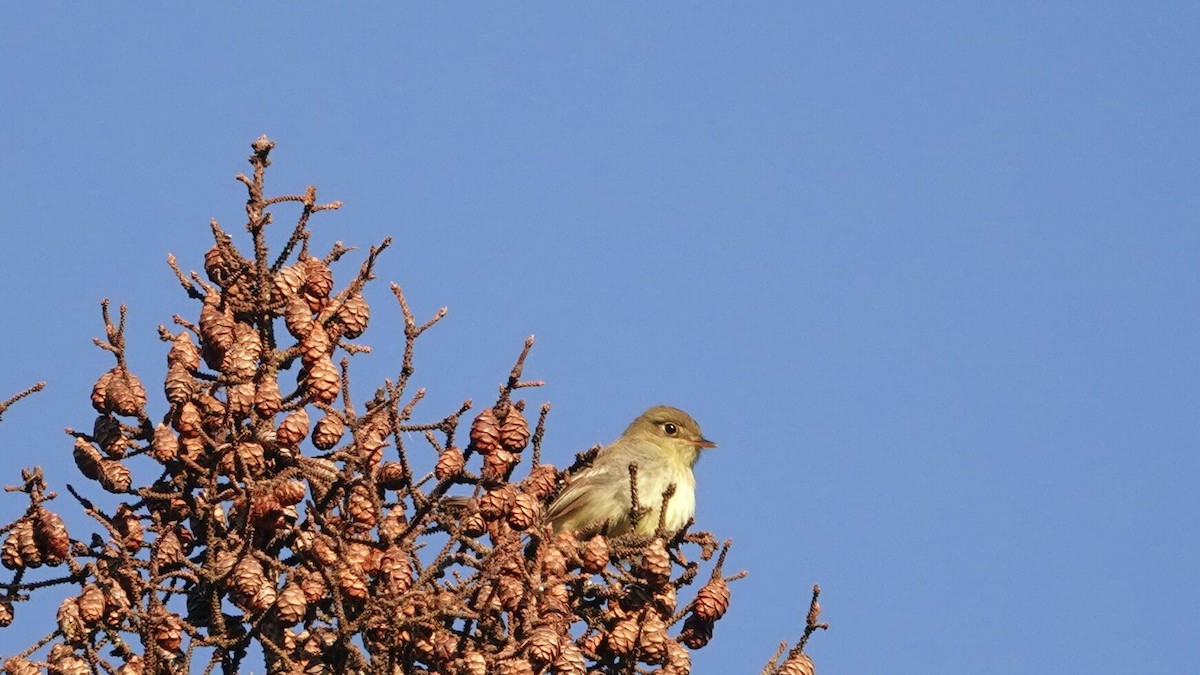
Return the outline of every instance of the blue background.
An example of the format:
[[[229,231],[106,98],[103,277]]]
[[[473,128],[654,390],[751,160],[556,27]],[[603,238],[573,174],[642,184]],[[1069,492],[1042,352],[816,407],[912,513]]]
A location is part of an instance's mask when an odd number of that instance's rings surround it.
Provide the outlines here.
[[[757,672],[779,642],[799,635],[812,583],[819,582],[830,631],[814,636],[809,649],[822,673],[1194,673],[1200,629],[1198,275],[1200,9],[1186,2],[831,3],[701,3],[346,6],[209,4],[206,8],[52,3],[9,4],[0,23],[0,399],[42,379],[48,390],[6,412],[0,435],[8,485],[24,465],[43,464],[54,487],[80,483],[62,427],[90,428],[89,388],[112,359],[94,346],[101,297],[129,304],[131,364],[151,388],[152,413],[161,414],[165,347],[154,332],[175,313],[197,316],[164,262],[170,250],[189,268],[200,269],[211,217],[241,233],[245,189],[233,179],[260,133],[279,141],[268,180],[273,193],[299,193],[310,183],[345,208],[314,219],[316,249],[395,238],[368,293],[374,319],[353,374],[361,397],[399,369],[402,323],[386,282],[398,281],[422,318],[447,304],[451,314],[418,346],[416,383],[430,392],[416,416],[437,420],[466,398],[489,403],[528,334],[538,336],[526,373],[549,384],[527,392],[531,406],[552,401],[546,456],[562,466],[574,452],[613,439],[642,408],[661,402],[687,408],[720,446],[698,464],[700,526],[735,541],[729,568],[749,570],[710,646],[694,655],[695,673]],[[33,604],[0,637],[5,654],[49,629],[55,603]],[[281,243],[296,211],[276,209],[275,243]],[[0,502],[5,522],[23,509],[15,494]],[[356,253],[336,273],[343,284],[362,260]],[[74,516],[75,536],[97,528]]]

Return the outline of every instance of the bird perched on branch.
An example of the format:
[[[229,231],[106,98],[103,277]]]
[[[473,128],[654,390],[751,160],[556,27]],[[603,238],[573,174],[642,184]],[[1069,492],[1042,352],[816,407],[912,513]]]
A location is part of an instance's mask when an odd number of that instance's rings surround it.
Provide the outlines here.
[[[667,501],[663,526],[668,532],[682,528],[695,513],[695,480],[693,469],[702,449],[716,447],[715,443],[704,438],[696,421],[682,410],[667,406],[657,406],[648,410],[632,422],[619,439],[599,451],[591,465],[573,476],[571,481],[549,507],[546,518],[555,531],[604,532],[614,537],[632,531],[640,535],[651,535],[658,529],[665,491],[674,485],[674,492]],[[636,528],[632,527],[631,463],[636,465],[638,516]]]

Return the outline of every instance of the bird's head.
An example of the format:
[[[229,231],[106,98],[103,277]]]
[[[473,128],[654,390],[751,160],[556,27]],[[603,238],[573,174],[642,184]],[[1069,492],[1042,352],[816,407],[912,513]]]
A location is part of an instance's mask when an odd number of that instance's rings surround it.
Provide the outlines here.
[[[695,462],[701,449],[717,447],[715,443],[704,437],[697,422],[689,415],[680,409],[668,406],[656,406],[648,410],[632,422],[623,434],[623,438],[629,438],[652,441],[655,445],[691,464]]]

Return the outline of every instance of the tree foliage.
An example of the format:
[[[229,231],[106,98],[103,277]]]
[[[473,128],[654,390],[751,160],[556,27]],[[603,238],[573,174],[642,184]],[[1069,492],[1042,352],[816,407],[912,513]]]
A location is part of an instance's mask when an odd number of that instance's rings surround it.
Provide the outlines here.
[[[90,399],[97,415],[89,430],[69,430],[78,471],[118,500],[108,509],[70,488],[70,494],[98,526],[88,537],[70,537],[39,468],[21,472],[26,512],[1,529],[0,562],[13,574],[0,587],[0,624],[9,625],[20,602],[51,587],[69,589],[45,638],[24,648],[3,642],[7,673],[188,673],[266,668],[267,673],[398,673],[481,674],[690,673],[690,652],[707,645],[731,598],[724,562],[730,545],[703,531],[662,532],[652,537],[555,534],[542,524],[541,513],[571,476],[593,458],[595,447],[564,470],[541,461],[541,442],[550,406],[540,405],[531,426],[523,391],[540,383],[522,378],[532,339],[527,340],[494,401],[476,412],[471,400],[433,422],[413,419],[424,390],[410,391],[415,343],[446,311],[419,323],[398,286],[391,286],[404,320],[405,351],[399,372],[358,403],[350,369],[372,314],[362,292],[389,240],[370,248],[357,271],[338,289],[333,271],[351,250],[339,244],[322,256],[309,249],[309,219],[341,204],[317,202],[315,187],[297,195],[267,197],[263,180],[274,143],[263,137],[252,144],[252,176],[237,176],[247,189],[247,253],[214,221],[214,244],[204,255],[204,275],[183,272],[173,256],[168,262],[196,310],[157,329],[167,351],[161,415],[154,417],[146,387],[126,361],[125,306],[115,321],[104,302],[105,339],[95,341],[116,363],[97,380]],[[785,655],[782,647],[764,673],[812,673],[802,645],[819,624],[815,592],[804,639]],[[272,205],[296,202],[301,213],[277,253],[267,245]],[[0,404],[4,409],[39,385]],[[686,603],[678,595],[695,584]]]

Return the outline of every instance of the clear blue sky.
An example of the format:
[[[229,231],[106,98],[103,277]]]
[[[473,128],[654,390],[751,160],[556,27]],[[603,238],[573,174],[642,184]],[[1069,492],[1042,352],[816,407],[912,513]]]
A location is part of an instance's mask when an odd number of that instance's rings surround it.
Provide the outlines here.
[[[419,5],[320,9],[300,2],[266,8],[10,3],[0,26],[0,317],[0,394],[47,379],[47,391],[7,412],[0,434],[7,484],[21,466],[44,464],[53,484],[78,483],[63,426],[90,426],[89,387],[111,360],[89,342],[100,333],[99,299],[129,303],[132,365],[152,386],[166,367],[154,326],[195,312],[164,263],[169,250],[198,269],[212,217],[237,230],[245,191],[234,180],[255,137],[265,133],[279,142],[269,183],[279,193],[312,185],[347,206],[315,221],[317,247],[396,240],[382,262],[358,385],[366,392],[398,370],[400,320],[385,283],[398,281],[423,316],[446,304],[451,313],[419,350],[417,381],[431,392],[418,414],[438,419],[466,397],[489,402],[528,333],[539,338],[527,372],[550,383],[529,399],[553,403],[546,453],[552,461],[613,437],[643,408],[661,402],[687,408],[720,445],[698,465],[700,526],[736,540],[729,565],[749,570],[711,646],[694,655],[695,673],[757,673],[778,642],[798,635],[812,582],[820,582],[831,631],[815,636],[810,649],[822,673],[1195,673],[1200,617],[1200,430],[1200,228],[1200,11],[1194,3],[1025,2],[937,3],[759,3]],[[0,637],[4,646],[34,634],[28,625]],[[13,518],[21,500],[0,500],[0,517]]]

